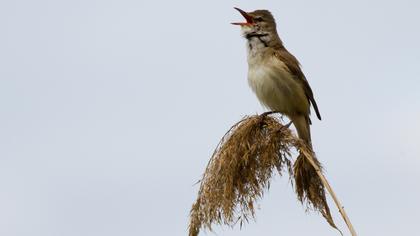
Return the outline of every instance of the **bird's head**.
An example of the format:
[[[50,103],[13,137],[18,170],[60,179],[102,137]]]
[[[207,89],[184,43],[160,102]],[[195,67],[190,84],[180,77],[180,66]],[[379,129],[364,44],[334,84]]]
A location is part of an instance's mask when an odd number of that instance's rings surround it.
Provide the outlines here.
[[[271,13],[267,10],[256,10],[252,12],[246,12],[240,9],[235,7],[235,9],[239,11],[241,15],[245,18],[246,22],[232,23],[233,25],[237,25],[241,26],[242,33],[245,37],[256,34],[261,35],[268,35],[272,37],[277,37],[276,25],[275,20]]]

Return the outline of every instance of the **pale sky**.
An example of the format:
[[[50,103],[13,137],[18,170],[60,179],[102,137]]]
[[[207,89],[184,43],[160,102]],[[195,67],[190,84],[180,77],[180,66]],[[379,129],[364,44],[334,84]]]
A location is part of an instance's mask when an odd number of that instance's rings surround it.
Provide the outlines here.
[[[186,235],[190,208],[196,197],[198,186],[193,184],[199,179],[214,148],[227,129],[245,115],[264,111],[248,86],[245,41],[240,35],[239,28],[228,23],[242,19],[234,6],[247,10],[269,9],[276,18],[279,33],[287,48],[300,60],[318,103],[323,118],[321,122],[313,118],[312,133],[315,150],[326,171],[326,175],[345,207],[359,235],[415,235],[420,217],[420,82],[419,78],[420,58],[420,3],[414,0],[390,1],[267,1],[157,1],[131,0],[109,1],[12,0],[0,3],[0,235],[15,236],[91,236]],[[215,227],[217,234],[205,233],[200,235],[248,236],[253,235],[339,235],[317,213],[307,213],[298,202],[286,177],[276,176],[260,204],[256,220],[242,228]],[[345,234],[350,235],[329,197],[335,221]]]

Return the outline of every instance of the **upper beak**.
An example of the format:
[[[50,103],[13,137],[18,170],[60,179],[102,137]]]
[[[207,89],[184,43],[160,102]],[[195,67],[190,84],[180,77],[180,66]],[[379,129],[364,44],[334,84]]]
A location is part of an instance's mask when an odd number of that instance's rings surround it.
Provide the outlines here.
[[[231,24],[236,25],[242,25],[240,26],[247,25],[252,25],[254,23],[253,20],[252,16],[251,16],[246,12],[240,9],[241,8],[234,7],[234,9],[238,10],[242,16],[246,19],[246,22],[235,23],[231,23]]]

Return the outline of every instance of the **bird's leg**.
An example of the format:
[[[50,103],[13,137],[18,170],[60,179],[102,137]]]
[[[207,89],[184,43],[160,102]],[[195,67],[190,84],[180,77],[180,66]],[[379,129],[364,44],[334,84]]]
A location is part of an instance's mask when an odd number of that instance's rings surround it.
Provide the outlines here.
[[[275,113],[279,113],[279,111],[268,111],[263,113],[259,116],[263,119],[267,116]]]
[[[264,123],[265,118],[269,115],[277,112],[275,111],[267,111],[269,112],[265,112],[260,115],[259,116],[260,124],[263,125]]]
[[[259,116],[260,120],[260,124],[263,125],[264,125],[264,119],[268,116],[275,113],[281,113],[278,111],[268,111],[263,113]],[[288,124],[284,125],[282,125],[281,129],[285,128],[289,128],[292,123],[292,122],[291,120]],[[281,115],[281,119],[283,119],[283,115]]]
[[[266,116],[276,113],[279,113],[279,111],[269,111],[262,113],[260,116],[260,122],[263,122]],[[282,129],[286,128],[286,129],[290,127],[290,125],[294,122],[292,121],[288,122],[285,126],[284,124],[281,128]]]

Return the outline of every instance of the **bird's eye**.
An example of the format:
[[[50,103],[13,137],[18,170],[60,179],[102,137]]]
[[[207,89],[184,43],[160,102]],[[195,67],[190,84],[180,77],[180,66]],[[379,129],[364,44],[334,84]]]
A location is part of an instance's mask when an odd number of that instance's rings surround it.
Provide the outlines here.
[[[259,17],[255,17],[254,20],[254,21],[259,22],[263,21],[263,19],[260,15]]]

